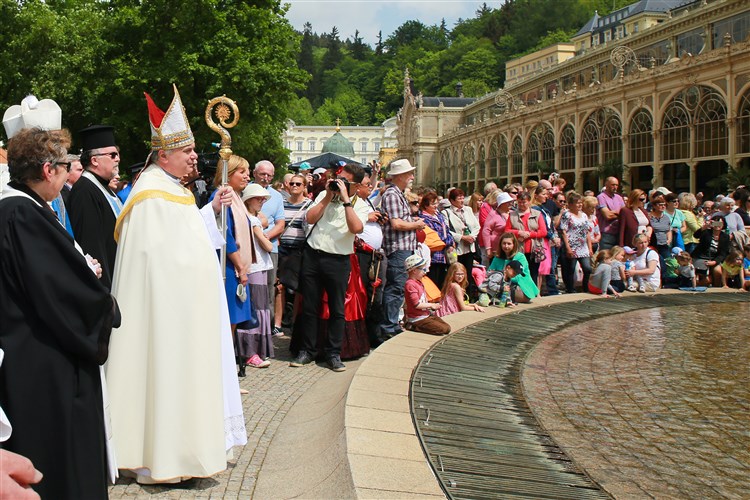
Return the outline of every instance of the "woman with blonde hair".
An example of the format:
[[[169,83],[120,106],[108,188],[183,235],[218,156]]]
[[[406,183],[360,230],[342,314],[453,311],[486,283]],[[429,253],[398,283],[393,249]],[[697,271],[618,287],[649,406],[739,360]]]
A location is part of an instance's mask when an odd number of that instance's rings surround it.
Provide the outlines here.
[[[697,205],[697,198],[691,193],[684,192],[678,195],[679,209],[684,215],[685,226],[682,232],[683,242],[685,246],[685,250],[689,253],[693,251],[697,245],[699,241],[694,233],[702,228],[702,221],[699,221],[694,211]]]
[[[252,302],[249,298],[248,277],[250,266],[255,260],[253,241],[251,234],[248,215],[241,197],[242,190],[249,184],[249,162],[238,155],[232,155],[227,162],[227,183],[232,189],[232,201],[226,216],[227,227],[226,236],[226,269],[225,290],[227,298],[230,321],[234,336],[238,324],[255,318]],[[216,188],[221,187],[224,164],[219,161],[213,183]],[[240,352],[236,351],[237,360],[239,367],[238,373],[240,377],[245,377],[245,360],[241,359]],[[212,192],[211,201],[218,191]]]

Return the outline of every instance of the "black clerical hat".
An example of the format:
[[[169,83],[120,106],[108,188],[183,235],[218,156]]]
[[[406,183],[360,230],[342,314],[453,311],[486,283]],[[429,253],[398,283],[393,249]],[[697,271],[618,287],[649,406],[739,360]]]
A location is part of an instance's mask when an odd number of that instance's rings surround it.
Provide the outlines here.
[[[116,146],[114,135],[114,127],[106,125],[93,125],[79,132],[82,145],[82,151],[88,151],[105,147]]]

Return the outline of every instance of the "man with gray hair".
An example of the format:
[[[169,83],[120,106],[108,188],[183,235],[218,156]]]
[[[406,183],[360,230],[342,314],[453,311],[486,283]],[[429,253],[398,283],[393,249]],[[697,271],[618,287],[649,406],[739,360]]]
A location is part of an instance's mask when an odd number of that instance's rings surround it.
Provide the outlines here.
[[[392,162],[387,175],[390,180],[382,195],[381,208],[388,217],[388,223],[383,226],[383,243],[388,263],[386,271],[386,284],[383,292],[384,318],[381,324],[381,334],[386,338],[393,336],[403,331],[399,324],[399,312],[403,304],[405,285],[407,277],[405,262],[408,257],[413,254],[417,247],[416,230],[425,228],[424,220],[418,217],[412,218],[410,207],[404,195],[404,191],[414,179],[414,168],[407,159],[399,159]]]
[[[278,265],[278,238],[283,232],[285,228],[284,201],[282,194],[271,186],[275,171],[274,164],[267,160],[262,160],[256,163],[253,171],[254,181],[269,192],[270,198],[265,201],[260,211],[266,218],[269,224],[264,230],[264,234],[273,243],[273,248],[270,253],[273,265],[267,272],[267,279],[269,294],[270,318],[274,318],[276,303],[275,305],[276,287],[276,280]],[[278,336],[284,335],[281,331],[272,324],[273,335]]]

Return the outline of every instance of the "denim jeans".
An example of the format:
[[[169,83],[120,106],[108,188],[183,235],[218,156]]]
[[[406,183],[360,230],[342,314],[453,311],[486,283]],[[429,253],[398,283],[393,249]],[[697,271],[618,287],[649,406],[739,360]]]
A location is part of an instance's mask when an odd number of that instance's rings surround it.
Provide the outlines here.
[[[383,301],[384,317],[381,326],[381,333],[387,335],[394,334],[402,329],[399,326],[399,313],[402,307],[404,299],[405,284],[408,277],[405,268],[405,260],[415,252],[408,250],[399,250],[393,252],[387,256],[388,262],[386,273],[386,283],[383,293]]]

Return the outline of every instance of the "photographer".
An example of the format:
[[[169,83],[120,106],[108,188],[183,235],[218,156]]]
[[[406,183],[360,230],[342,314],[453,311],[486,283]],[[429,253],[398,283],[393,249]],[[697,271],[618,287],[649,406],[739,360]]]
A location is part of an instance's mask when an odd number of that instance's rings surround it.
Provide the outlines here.
[[[324,349],[329,367],[334,371],[344,371],[345,367],[340,358],[345,323],[344,304],[347,285],[351,269],[350,256],[353,252],[355,235],[361,233],[368,216],[368,205],[354,194],[365,175],[364,170],[357,165],[347,164],[341,170],[336,180],[331,178],[306,213],[307,222],[311,226],[304,251],[300,286],[303,297],[303,321],[307,327],[302,330],[301,338],[294,339],[299,347],[297,355],[289,364],[293,367],[301,367],[313,361],[318,333],[318,311],[323,290],[327,293],[329,311],[328,338]]]

